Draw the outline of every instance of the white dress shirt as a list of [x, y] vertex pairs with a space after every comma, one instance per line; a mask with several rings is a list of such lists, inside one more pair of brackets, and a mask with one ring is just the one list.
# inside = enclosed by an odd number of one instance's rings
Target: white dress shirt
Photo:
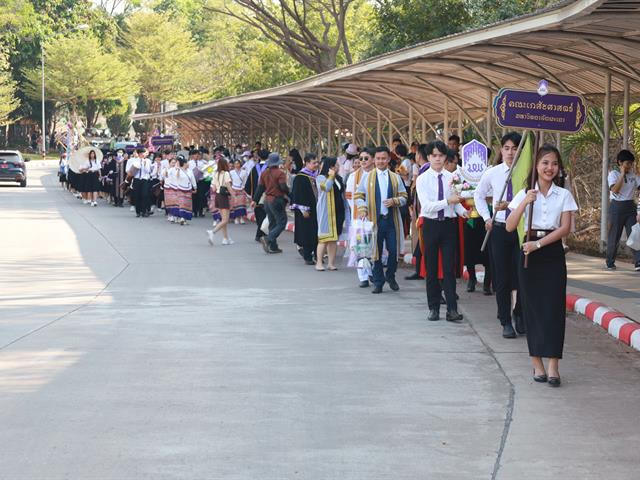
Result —
[[183, 190], [189, 190], [196, 189], [197, 185], [195, 178], [192, 172], [189, 168], [183, 170], [183, 169], [177, 166], [171, 167], [168, 172], [168, 176], [165, 185], [171, 188]]
[[[539, 190], [533, 208], [533, 216], [532, 229], [537, 230], [553, 230], [560, 227], [562, 213], [567, 211], [572, 212], [579, 210], [572, 195], [568, 190], [553, 184], [548, 192], [546, 198]], [[515, 210], [525, 198], [526, 193], [523, 188], [514, 197], [509, 206], [509, 210]], [[525, 231], [528, 231], [529, 205], [525, 209], [524, 219]], [[537, 183], [535, 188], [538, 189]]]
[[389, 169], [381, 170], [376, 168], [377, 174], [378, 185], [380, 190], [380, 196], [381, 200], [380, 215], [388, 215], [388, 207], [385, 206], [384, 203], [388, 198], [389, 176]]
[[[610, 200], [623, 201], [634, 200], [637, 189], [640, 188], [640, 178], [632, 172], [625, 175], [625, 180], [619, 192], [617, 194], [610, 190]], [[618, 180], [622, 174], [619, 170], [612, 170], [608, 175], [608, 184], [611, 188]]]
[[87, 160], [82, 166], [82, 168], [86, 169], [87, 172], [95, 172], [100, 171], [101, 167], [99, 162], [96, 160]]
[[[438, 212], [443, 209], [445, 218], [454, 218], [458, 215], [463, 217], [467, 211], [460, 203], [452, 205], [448, 204], [448, 198], [452, 196], [456, 191], [452, 185], [453, 174], [444, 169], [437, 173], [433, 168], [430, 168], [416, 178], [416, 191], [421, 205], [420, 217], [431, 219], [438, 219]], [[443, 191], [443, 199], [439, 200], [439, 175], [442, 175]]]
[[128, 164], [129, 169], [132, 166], [138, 168], [138, 171], [134, 177], [136, 179], [149, 180], [150, 178], [152, 167], [151, 161], [147, 158], [137, 157], [139, 158], [133, 158], [131, 162], [130, 167]]
[[[499, 197], [502, 192], [509, 173], [509, 168], [505, 162], [488, 169], [484, 172], [474, 193], [475, 208], [485, 221], [490, 220], [491, 216], [486, 199], [488, 197], [492, 197], [492, 202], [494, 210], [499, 200]], [[505, 211], [503, 210], [496, 213], [495, 220], [502, 223], [506, 222]], [[502, 200], [507, 202], [507, 192], [506, 189]], [[516, 189], [514, 187], [513, 194], [515, 195]]]

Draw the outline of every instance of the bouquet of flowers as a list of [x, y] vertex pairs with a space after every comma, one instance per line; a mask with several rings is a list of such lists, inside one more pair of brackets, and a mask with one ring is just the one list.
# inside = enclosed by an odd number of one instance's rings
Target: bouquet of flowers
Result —
[[350, 266], [356, 266], [358, 260], [365, 258], [371, 258], [375, 247], [376, 239], [376, 235], [373, 222], [359, 219], [352, 222], [349, 232], [349, 246], [350, 256], [348, 264]]
[[454, 174], [451, 184], [455, 190], [458, 195], [464, 199], [469, 199], [473, 198], [473, 194], [476, 187], [469, 183], [458, 175], [459, 174]]

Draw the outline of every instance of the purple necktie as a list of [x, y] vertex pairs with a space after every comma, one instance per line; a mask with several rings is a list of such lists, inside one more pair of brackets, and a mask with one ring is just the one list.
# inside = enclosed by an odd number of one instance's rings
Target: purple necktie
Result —
[[[442, 174], [438, 174], [438, 200], [444, 200], [444, 189], [443, 185]], [[444, 218], [444, 209], [437, 211], [438, 219], [439, 220], [443, 220]]]
[[[513, 198], [513, 192], [512, 183], [510, 179], [509, 179], [507, 187], [507, 199], [506, 197], [507, 202], [511, 202]], [[510, 215], [511, 211], [508, 207], [505, 212], [505, 220]]]

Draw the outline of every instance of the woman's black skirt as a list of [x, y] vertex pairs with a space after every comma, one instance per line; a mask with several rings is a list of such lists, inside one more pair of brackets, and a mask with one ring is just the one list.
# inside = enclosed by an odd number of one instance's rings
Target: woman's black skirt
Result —
[[94, 192], [98, 192], [102, 190], [102, 185], [100, 181], [98, 172], [89, 172], [82, 174], [83, 180], [83, 188], [81, 191], [90, 193]]
[[525, 322], [527, 333], [527, 340], [530, 356], [550, 358], [562, 358], [565, 333], [566, 309], [566, 294], [567, 274], [564, 249], [560, 240], [529, 254], [528, 268], [524, 269], [524, 261], [525, 255], [521, 253], [518, 272], [519, 286], [523, 307], [523, 318]]

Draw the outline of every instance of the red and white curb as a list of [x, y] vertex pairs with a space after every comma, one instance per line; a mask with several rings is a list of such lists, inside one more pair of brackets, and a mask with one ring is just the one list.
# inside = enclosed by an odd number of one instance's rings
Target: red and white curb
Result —
[[[574, 294], [568, 293], [566, 297], [566, 306], [567, 310], [583, 315], [604, 329], [613, 337], [636, 350], [640, 350], [640, 324], [629, 318], [623, 313], [615, 310], [602, 303]], [[478, 282], [482, 282], [484, 278], [484, 272], [479, 270], [477, 273]], [[467, 281], [469, 276], [465, 267], [463, 274], [463, 279]]]
[[599, 302], [573, 294], [567, 294], [566, 301], [566, 309], [583, 315], [606, 330], [610, 335], [629, 346], [640, 351], [640, 324], [628, 318], [622, 313], [610, 308]]

